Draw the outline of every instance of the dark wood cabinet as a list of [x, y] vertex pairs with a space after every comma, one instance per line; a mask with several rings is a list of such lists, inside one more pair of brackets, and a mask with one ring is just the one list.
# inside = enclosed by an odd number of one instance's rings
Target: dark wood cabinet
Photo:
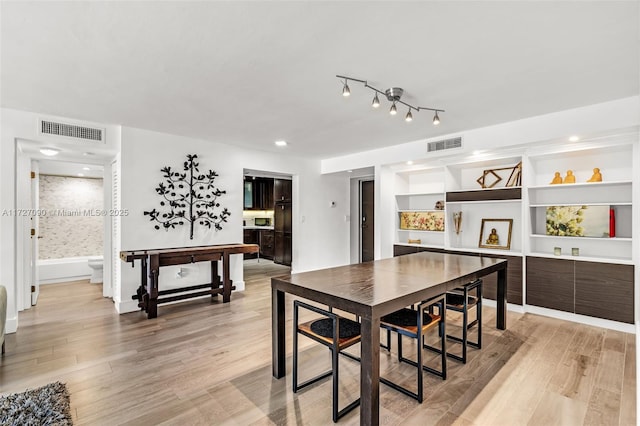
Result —
[[258, 230], [259, 236], [260, 256], [267, 259], [273, 259], [275, 250], [274, 243], [274, 230]]
[[526, 296], [527, 304], [568, 312], [574, 312], [574, 261], [568, 260], [546, 258], [526, 257], [526, 281], [527, 285]]
[[600, 318], [634, 324], [634, 267], [630, 265], [531, 257], [527, 257], [527, 304]]
[[291, 203], [283, 203], [277, 202], [274, 208], [274, 230], [277, 232], [292, 233], [292, 207]]
[[285, 179], [274, 179], [273, 194], [274, 192], [274, 202], [291, 202], [292, 198], [292, 181]]
[[274, 263], [290, 266], [292, 259], [292, 235], [289, 233], [280, 232], [276, 231], [274, 234], [274, 255], [273, 259]]
[[[475, 256], [480, 256], [505, 259], [508, 261], [507, 278], [507, 302], [512, 304], [523, 305], [523, 300], [522, 263], [522, 258], [517, 256], [511, 256], [489, 255], [453, 250], [447, 250], [439, 248], [435, 248], [412, 246], [394, 245], [394, 257], [414, 253], [425, 251]], [[496, 300], [497, 296], [497, 274], [491, 274], [483, 277], [483, 297], [492, 300]]]
[[272, 210], [274, 206], [274, 178], [268, 178], [252, 177], [246, 176], [244, 182], [244, 210]]
[[[248, 244], [259, 244], [259, 238], [258, 231], [253, 229], [243, 229], [243, 243]], [[244, 253], [244, 259], [250, 259], [257, 258], [258, 254], [256, 253]]]
[[634, 267], [630, 265], [624, 265], [575, 261], [575, 313], [585, 315], [633, 324], [634, 320]]

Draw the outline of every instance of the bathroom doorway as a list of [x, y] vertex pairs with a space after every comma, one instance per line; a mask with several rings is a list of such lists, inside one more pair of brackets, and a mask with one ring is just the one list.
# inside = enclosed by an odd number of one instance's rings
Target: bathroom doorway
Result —
[[[28, 212], [15, 217], [17, 249], [16, 265], [17, 299], [18, 312], [37, 304], [40, 285], [83, 280], [88, 283], [93, 277], [94, 285], [100, 285], [104, 297], [112, 297], [112, 284], [110, 271], [111, 223], [107, 213], [111, 204], [110, 156], [93, 154], [71, 149], [53, 149], [58, 155], [52, 158], [42, 154], [43, 143], [17, 139], [16, 147], [16, 212]], [[78, 201], [92, 199], [100, 202], [81, 205]]]

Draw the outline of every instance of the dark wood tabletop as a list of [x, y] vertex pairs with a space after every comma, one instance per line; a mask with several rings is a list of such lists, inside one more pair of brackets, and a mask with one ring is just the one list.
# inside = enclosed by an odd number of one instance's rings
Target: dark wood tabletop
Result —
[[273, 376], [279, 379], [285, 375], [285, 317], [284, 294], [288, 293], [359, 315], [361, 319], [362, 338], [361, 343], [361, 424], [378, 424], [379, 406], [379, 333], [380, 317], [403, 307], [416, 303], [492, 273], [498, 272], [497, 328], [506, 329], [506, 313], [507, 263], [505, 259], [427, 252], [413, 254], [369, 262], [281, 276], [272, 278], [272, 304]]

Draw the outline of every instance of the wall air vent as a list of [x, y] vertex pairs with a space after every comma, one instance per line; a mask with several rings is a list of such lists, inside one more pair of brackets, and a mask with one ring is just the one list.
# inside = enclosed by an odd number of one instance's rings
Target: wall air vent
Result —
[[40, 124], [39, 129], [41, 134], [46, 135], [60, 136], [69, 138], [78, 139], [85, 141], [104, 143], [104, 129], [70, 124], [45, 120], [40, 120]]
[[427, 152], [432, 152], [451, 149], [458, 148], [462, 148], [462, 137], [453, 138], [437, 141], [427, 143]]

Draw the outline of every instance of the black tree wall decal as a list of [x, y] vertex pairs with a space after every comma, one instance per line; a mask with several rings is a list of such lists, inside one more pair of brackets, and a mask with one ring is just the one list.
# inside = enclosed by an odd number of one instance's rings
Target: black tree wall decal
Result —
[[227, 192], [214, 186], [214, 182], [218, 174], [210, 169], [206, 174], [200, 174], [198, 167], [197, 154], [189, 155], [183, 165], [183, 173], [173, 171], [168, 165], [161, 169], [165, 181], [159, 183], [155, 190], [163, 198], [159, 205], [164, 208], [168, 207], [168, 211], [163, 212], [158, 210], [144, 211], [144, 215], [150, 215], [150, 221], [156, 221], [155, 229], [160, 230], [161, 226], [166, 230], [175, 229], [177, 225], [183, 225], [188, 222], [190, 226], [190, 239], [193, 239], [194, 224], [199, 224], [211, 229], [212, 225], [216, 230], [222, 230], [222, 222], [226, 222], [231, 213], [225, 207], [219, 213], [215, 212], [221, 208], [218, 198]]

